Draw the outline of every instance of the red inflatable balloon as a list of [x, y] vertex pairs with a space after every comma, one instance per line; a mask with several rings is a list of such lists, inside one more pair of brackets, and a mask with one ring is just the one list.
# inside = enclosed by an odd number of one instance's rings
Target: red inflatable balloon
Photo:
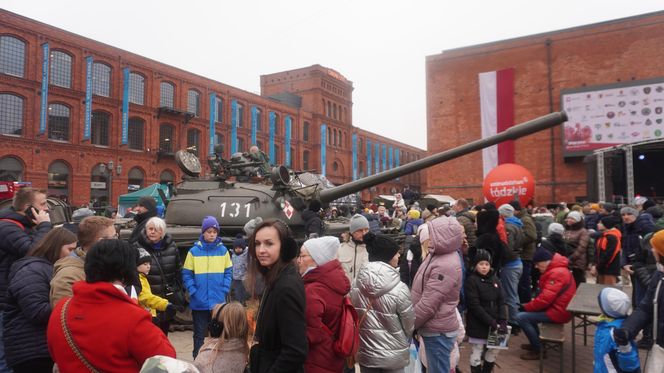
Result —
[[517, 195], [521, 205], [525, 207], [527, 203], [531, 200], [534, 194], [535, 182], [531, 172], [519, 164], [506, 163], [498, 166], [491, 170], [486, 176], [483, 183], [483, 192], [486, 199], [491, 202], [494, 202], [498, 207], [515, 199], [515, 195]]

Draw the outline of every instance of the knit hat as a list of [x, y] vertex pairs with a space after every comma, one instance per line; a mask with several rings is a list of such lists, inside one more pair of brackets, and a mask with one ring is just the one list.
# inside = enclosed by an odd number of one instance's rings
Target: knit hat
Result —
[[513, 207], [515, 211], [519, 211], [523, 209], [522, 208], [519, 200], [513, 200], [509, 202], [509, 205]]
[[583, 214], [577, 211], [571, 211], [571, 212], [567, 214], [566, 218], [574, 220], [576, 223], [580, 222], [583, 218]]
[[647, 197], [639, 196], [634, 199], [634, 205], [636, 206], [643, 205], [648, 199]]
[[484, 261], [491, 263], [491, 255], [489, 251], [484, 249], [478, 249], [472, 259], [472, 267], [473, 271], [474, 269], [479, 262]]
[[600, 308], [605, 315], [617, 319], [626, 318], [631, 307], [630, 297], [622, 291], [615, 288], [608, 287], [601, 290], [600, 294], [598, 296], [598, 300]]
[[656, 206], [656, 204], [653, 200], [649, 199], [647, 199], [646, 202], [643, 203], [642, 208], [644, 210], [646, 210], [654, 206]]
[[600, 206], [608, 212], [613, 212], [617, 207], [614, 203], [608, 202], [603, 202], [605, 203], [600, 203]]
[[592, 210], [599, 211], [600, 207], [600, 204], [598, 203], [594, 203], [590, 205], [590, 207]]
[[551, 223], [548, 227], [548, 235], [550, 235], [553, 233], [560, 234], [558, 235], [563, 235], [565, 230], [563, 225], [559, 223]]
[[414, 209], [410, 209], [407, 214], [408, 218], [413, 219], [419, 219], [421, 214], [420, 215], [420, 211]]
[[215, 217], [211, 216], [207, 216], [203, 219], [202, 226], [202, 232], [204, 233], [207, 229], [211, 228], [215, 228], [219, 233], [220, 227], [219, 229], [219, 224]]
[[309, 254], [317, 265], [321, 266], [335, 259], [337, 255], [340, 244], [339, 240], [335, 237], [331, 236], [325, 236], [323, 237], [310, 239], [304, 242], [303, 247], [308, 250]]
[[499, 214], [505, 218], [512, 217], [514, 214], [515, 209], [509, 204], [502, 204], [498, 209]]
[[428, 224], [421, 224], [418, 228], [417, 232], [418, 232], [419, 239], [420, 243], [424, 243], [425, 241], [430, 239]]
[[553, 256], [553, 255], [550, 251], [545, 248], [540, 246], [536, 251], [533, 257], [532, 262], [535, 263], [541, 262], [548, 261], [552, 260]]
[[137, 262], [137, 266], [146, 263], [151, 262], [151, 256], [144, 248], [140, 247], [138, 247], [138, 250], [139, 258]]
[[87, 208], [82, 208], [75, 210], [72, 215], [72, 221], [75, 223], [79, 223], [85, 218], [89, 216], [92, 216], [96, 213], [92, 210]]
[[619, 217], [612, 215], [608, 215], [601, 218], [600, 221], [604, 226], [606, 229], [610, 229], [621, 223], [621, 219]]
[[254, 232], [257, 226], [259, 226], [263, 221], [262, 217], [257, 217], [250, 220], [244, 225], [243, 229], [245, 233], [247, 236], [251, 236]]
[[149, 211], [156, 211], [157, 207], [156, 201], [153, 197], [145, 196], [139, 199], [136, 206], [140, 206], [144, 207]]
[[655, 233], [654, 233], [650, 241], [650, 244], [655, 251], [661, 256], [664, 256], [664, 230], [661, 230]]
[[389, 263], [391, 260], [399, 250], [398, 244], [392, 239], [384, 235], [376, 235], [368, 231], [363, 237], [363, 240], [366, 245], [369, 262], [383, 261], [381, 262]]
[[350, 232], [353, 233], [361, 229], [369, 229], [369, 223], [367, 219], [363, 216], [359, 214], [356, 214], [350, 218]]
[[633, 207], [629, 206], [624, 206], [626, 207], [621, 208], [620, 213], [621, 215], [625, 215], [625, 214], [629, 215], [638, 216], [639, 215], [638, 210]]
[[233, 247], [240, 247], [244, 249], [247, 245], [247, 243], [245, 239], [242, 235], [241, 233], [238, 233], [233, 241]]

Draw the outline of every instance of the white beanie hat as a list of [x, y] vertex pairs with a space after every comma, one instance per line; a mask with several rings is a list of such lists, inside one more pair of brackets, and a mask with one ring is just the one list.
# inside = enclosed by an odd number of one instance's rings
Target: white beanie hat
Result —
[[309, 254], [319, 267], [333, 260], [337, 257], [338, 250], [340, 245], [340, 241], [336, 237], [328, 236], [310, 239], [304, 242], [303, 247], [308, 250]]
[[369, 229], [369, 223], [366, 217], [363, 216], [359, 214], [356, 214], [350, 218], [350, 233], [353, 233], [359, 230], [364, 228]]
[[579, 222], [583, 219], [583, 215], [580, 212], [576, 211], [572, 211], [565, 217], [573, 220], [578, 223]]
[[605, 315], [614, 318], [625, 318], [628, 314], [631, 307], [631, 302], [628, 296], [623, 291], [613, 288], [603, 288], [598, 297], [600, 308]]
[[565, 230], [563, 225], [558, 223], [551, 223], [548, 227], [548, 235], [550, 235], [553, 233], [560, 234], [558, 235], [563, 235]]
[[506, 218], [514, 216], [514, 211], [515, 211], [514, 207], [509, 204], [503, 204], [498, 208], [498, 212], [499, 212], [501, 216], [506, 217]]

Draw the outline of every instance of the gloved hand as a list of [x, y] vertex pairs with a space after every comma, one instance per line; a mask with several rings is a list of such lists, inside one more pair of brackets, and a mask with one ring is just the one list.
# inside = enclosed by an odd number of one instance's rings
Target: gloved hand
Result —
[[491, 321], [490, 326], [492, 330], [497, 330], [498, 328], [498, 323], [495, 319]]
[[613, 329], [613, 338], [616, 343], [620, 346], [625, 346], [629, 344], [629, 338], [628, 334], [626, 330], [621, 328], [615, 328], [617, 329]]
[[505, 320], [499, 320], [498, 323], [498, 332], [502, 334], [506, 334], [508, 330], [507, 327], [507, 321]]
[[170, 302], [167, 306], [165, 312], [164, 310], [164, 315], [168, 321], [174, 318], [176, 314], [177, 311], [175, 305], [174, 305], [171, 303]]

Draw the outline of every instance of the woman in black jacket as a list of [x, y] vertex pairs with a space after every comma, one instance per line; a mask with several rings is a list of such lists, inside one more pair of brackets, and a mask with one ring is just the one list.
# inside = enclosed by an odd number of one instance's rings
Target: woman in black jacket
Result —
[[305, 295], [303, 282], [294, 262], [300, 251], [287, 225], [280, 220], [267, 220], [258, 226], [249, 240], [249, 252], [248, 289], [255, 289], [259, 276], [264, 279], [265, 286], [258, 312], [253, 345], [250, 352], [250, 370], [254, 373], [268, 372], [275, 373], [282, 372], [286, 373], [303, 372], [303, 367], [308, 351], [308, 344], [306, 335], [305, 306]]
[[59, 259], [69, 255], [76, 246], [76, 236], [65, 228], [54, 228], [23, 258], [18, 260], [12, 265], [9, 276], [9, 284], [7, 292], [7, 302], [4, 312], [4, 340], [6, 361], [15, 373], [28, 372], [32, 373], [51, 372], [53, 367], [53, 361], [50, 356], [47, 344], [46, 333], [49, 318], [52, 310], [49, 301], [50, 283], [53, 271], [53, 264]]
[[[152, 217], [147, 222], [143, 231], [139, 233], [138, 240], [134, 243], [134, 247], [141, 247], [147, 251], [151, 256], [150, 270], [147, 277], [152, 293], [160, 297], [167, 299], [178, 308], [184, 308], [184, 289], [181, 283], [181, 265], [179, 251], [175, 242], [172, 238], [166, 231], [166, 224], [164, 220], [158, 217]], [[155, 323], [167, 336], [171, 319], [167, 317], [165, 313], [158, 311], [157, 316], [154, 320]]]

